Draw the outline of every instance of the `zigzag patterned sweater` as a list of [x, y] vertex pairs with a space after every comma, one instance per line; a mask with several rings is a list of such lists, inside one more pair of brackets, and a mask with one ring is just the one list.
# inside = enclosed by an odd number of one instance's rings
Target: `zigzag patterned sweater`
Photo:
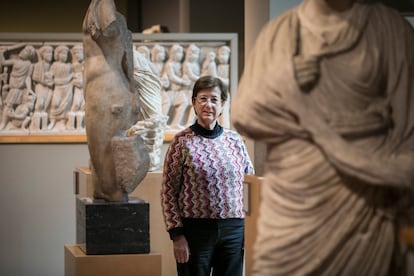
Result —
[[244, 218], [243, 205], [243, 183], [245, 174], [253, 174], [254, 170], [245, 146], [239, 134], [233, 130], [225, 129], [217, 124], [214, 130], [207, 130], [196, 123], [190, 127], [176, 134], [169, 147], [166, 155], [163, 172], [163, 180], [161, 194], [161, 201], [167, 229], [170, 234], [171, 238], [182, 233], [182, 218], [224, 219], [229, 218]]

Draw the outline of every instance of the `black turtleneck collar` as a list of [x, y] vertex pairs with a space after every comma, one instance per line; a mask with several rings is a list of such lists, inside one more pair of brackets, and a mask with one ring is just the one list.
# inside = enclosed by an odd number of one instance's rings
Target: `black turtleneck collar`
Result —
[[216, 123], [215, 127], [211, 130], [205, 128], [198, 124], [197, 121], [192, 125], [189, 127], [197, 134], [202, 136], [206, 138], [213, 139], [219, 136], [223, 133], [223, 127]]

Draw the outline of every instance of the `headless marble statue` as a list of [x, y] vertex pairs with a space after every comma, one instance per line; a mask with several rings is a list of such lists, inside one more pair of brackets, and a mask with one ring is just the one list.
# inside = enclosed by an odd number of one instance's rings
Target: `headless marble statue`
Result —
[[83, 22], [85, 63], [84, 80], [85, 112], [85, 125], [91, 162], [92, 177], [94, 182], [94, 198], [109, 201], [128, 201], [128, 193], [132, 192], [147, 174], [149, 167], [149, 155], [143, 140], [139, 135], [126, 137], [125, 133], [138, 119], [139, 109], [136, 88], [134, 84], [133, 71], [132, 39], [123, 16], [117, 12], [113, 0], [92, 0]]

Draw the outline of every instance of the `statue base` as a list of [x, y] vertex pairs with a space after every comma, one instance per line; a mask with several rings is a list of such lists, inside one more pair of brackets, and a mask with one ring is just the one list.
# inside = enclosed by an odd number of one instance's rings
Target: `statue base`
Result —
[[130, 198], [128, 202], [105, 202], [95, 201], [91, 198], [87, 197], [77, 197], [76, 200], [76, 240], [82, 250], [88, 255], [111, 254], [127, 254], [150, 253], [149, 224], [149, 203], [137, 198]]
[[64, 276], [88, 276], [92, 275], [107, 276], [138, 276], [162, 276], [161, 267], [162, 259], [160, 253], [139, 254], [105, 255], [86, 255], [83, 250], [80, 249], [79, 245], [75, 244], [73, 245], [65, 245], [64, 249], [65, 269]]

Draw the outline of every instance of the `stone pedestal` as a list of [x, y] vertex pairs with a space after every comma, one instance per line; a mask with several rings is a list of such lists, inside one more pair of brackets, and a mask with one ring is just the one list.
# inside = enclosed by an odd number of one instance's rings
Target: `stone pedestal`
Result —
[[93, 197], [93, 194], [94, 190], [92, 176], [89, 167], [76, 167], [73, 173], [73, 186], [74, 194], [77, 195], [81, 197]]
[[150, 253], [149, 216], [149, 204], [138, 198], [130, 198], [128, 202], [94, 202], [92, 198], [86, 197], [76, 197], [76, 240], [80, 247], [87, 255], [100, 254], [125, 254]]
[[[141, 198], [148, 202], [150, 206], [150, 252], [156, 252], [162, 254], [161, 264], [162, 276], [171, 276], [172, 272], [176, 273], [176, 263], [173, 251], [173, 245], [165, 228], [165, 224], [162, 211], [160, 194], [162, 179], [162, 174], [161, 170], [156, 172], [149, 172], [146, 177], [134, 191], [128, 195], [132, 198]], [[85, 166], [75, 167], [74, 176], [74, 191], [77, 197], [93, 197], [93, 183], [90, 168]], [[129, 254], [121, 254], [127, 256]]]
[[107, 276], [120, 276], [118, 275], [127, 276], [161, 276], [161, 253], [137, 254], [105, 255], [86, 255], [79, 245], [65, 245], [64, 251], [65, 265], [65, 276], [88, 276], [92, 275]]

